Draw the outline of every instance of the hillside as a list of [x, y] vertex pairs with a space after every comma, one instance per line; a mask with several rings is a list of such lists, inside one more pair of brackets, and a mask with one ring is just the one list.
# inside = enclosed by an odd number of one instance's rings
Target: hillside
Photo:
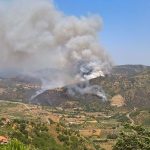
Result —
[[95, 107], [102, 108], [109, 107], [111, 103], [112, 98], [117, 95], [120, 95], [124, 100], [125, 107], [126, 106], [130, 108], [135, 107], [149, 107], [150, 105], [150, 67], [139, 65], [124, 65], [122, 66], [116, 66], [112, 69], [111, 74], [110, 74], [105, 77], [99, 77], [90, 81], [92, 86], [96, 84], [101, 86], [104, 90], [106, 94], [108, 101], [106, 102], [102, 102], [100, 98], [94, 95], [90, 94], [81, 95], [77, 92], [75, 96], [70, 96], [67, 91], [66, 87], [59, 89], [49, 90], [38, 96], [33, 100], [29, 101], [30, 97], [34, 94], [36, 90], [40, 89], [40, 84], [41, 84], [36, 78], [36, 80], [31, 78], [25, 77], [7, 78], [1, 78], [0, 83], [0, 99], [3, 100], [11, 100], [27, 102], [38, 104], [48, 105], [53, 106], [66, 106], [66, 102], [69, 101], [75, 101], [79, 102], [79, 105], [90, 107]]
[[113, 71], [112, 70], [112, 75], [109, 76], [105, 78], [99, 78], [92, 80], [92, 83], [101, 85], [108, 96], [108, 99], [112, 99], [113, 96], [120, 94], [125, 100], [125, 104], [130, 107], [149, 107], [150, 105], [150, 67], [140, 66], [132, 66], [126, 65], [128, 66], [123, 66], [115, 67]]
[[100, 98], [94, 95], [89, 94], [81, 95], [77, 92], [75, 96], [72, 96], [68, 95], [66, 88], [51, 90], [47, 91], [41, 95], [35, 98], [35, 102], [37, 102], [43, 104], [49, 104], [53, 106], [57, 105], [62, 104], [66, 101], [78, 101], [84, 105], [93, 105], [95, 101], [95, 105], [97, 108], [97, 103], [100, 103], [99, 107], [103, 107], [108, 105], [112, 98], [116, 96], [117, 95], [121, 95], [125, 101], [125, 105], [130, 108], [135, 107], [149, 107], [150, 105], [150, 98], [149, 100], [150, 94], [150, 67], [143, 66], [139, 65], [135, 66], [131, 65], [126, 65], [124, 66], [118, 66], [113, 68], [111, 74], [106, 76], [107, 77], [101, 77], [94, 79], [90, 80], [92, 86], [96, 84], [101, 86], [104, 90], [107, 96], [108, 102], [101, 102]]
[[[150, 129], [150, 99], [149, 101], [150, 93], [150, 68], [143, 66], [126, 66], [122, 66], [114, 67], [111, 73], [105, 77], [101, 77], [91, 80], [91, 85], [97, 84], [102, 86], [107, 96], [107, 101], [103, 102], [101, 98], [93, 94], [88, 94], [82, 95], [77, 92], [74, 96], [68, 95], [67, 87], [54, 89], [55, 90], [48, 90], [31, 100], [30, 97], [40, 88], [40, 84], [39, 80], [25, 76], [18, 76], [14, 78], [1, 78], [0, 83], [0, 136], [6, 137], [10, 145], [15, 138], [25, 146], [29, 146], [29, 149], [46, 150], [49, 148], [57, 150], [61, 149], [70, 150], [78, 149], [85, 150], [95, 150], [99, 149], [112, 150], [115, 145], [117, 146], [120, 135], [120, 131], [122, 131], [121, 133], [127, 130], [129, 131], [126, 127], [126, 122], [137, 129], [141, 129], [140, 126], [144, 126], [144, 132]], [[125, 136], [131, 141], [136, 137], [139, 141], [143, 136], [139, 138], [139, 134], [133, 131], [133, 138]], [[4, 147], [8, 145], [0, 145], [0, 149]], [[127, 142], [125, 137], [125, 143], [129, 144], [130, 142]], [[37, 105], [30, 104], [32, 103]]]

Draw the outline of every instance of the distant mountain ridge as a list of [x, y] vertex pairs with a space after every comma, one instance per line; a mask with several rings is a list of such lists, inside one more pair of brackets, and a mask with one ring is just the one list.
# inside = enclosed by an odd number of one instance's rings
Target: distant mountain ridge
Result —
[[[124, 65], [122, 66], [117, 66], [113, 67], [111, 74], [106, 76], [107, 77], [100, 77], [93, 79], [90, 81], [92, 85], [96, 84], [102, 86], [110, 102], [114, 95], [121, 95], [125, 100], [125, 104], [129, 107], [145, 107], [150, 106], [150, 68], [149, 66], [137, 65]], [[63, 89], [49, 90], [47, 91], [41, 95], [40, 95], [36, 98], [36, 102], [43, 104], [49, 104], [53, 106], [56, 106], [62, 104], [66, 101], [77, 101], [86, 105], [87, 104], [91, 104], [94, 102], [98, 103], [103, 106], [106, 103], [102, 103], [99, 97], [89, 94], [81, 95], [77, 94], [73, 97], [67, 94], [66, 88], [61, 88]], [[106, 104], [108, 103], [107, 101]]]
[[129, 76], [134, 75], [138, 73], [142, 72], [146, 70], [149, 70], [150, 68], [150, 66], [138, 65], [122, 65], [118, 66], [114, 66], [112, 70], [112, 74], [120, 74], [131, 75]]
[[[102, 86], [107, 96], [108, 100], [108, 101], [103, 103], [100, 99], [100, 98], [96, 96], [91, 94], [87, 94], [83, 95], [77, 94], [73, 96], [68, 95], [66, 87], [57, 89], [49, 90], [38, 96], [34, 99], [33, 98], [32, 103], [45, 105], [58, 106], [63, 106], [68, 101], [74, 101], [78, 102], [83, 105], [90, 106], [90, 107], [94, 105], [98, 108], [110, 105], [111, 99], [115, 96], [119, 94], [120, 95], [125, 99], [125, 105], [128, 107], [150, 107], [150, 68], [149, 66], [137, 65], [124, 65], [120, 66], [116, 66], [112, 68], [112, 70], [111, 74], [107, 75], [104, 77], [100, 77], [90, 80], [91, 84], [94, 85], [96, 84]], [[30, 102], [31, 104], [30, 98], [35, 92], [37, 90], [40, 88], [40, 82], [37, 80], [30, 78], [30, 81], [27, 76], [23, 78], [19, 77], [14, 78], [10, 79], [1, 79], [0, 84], [0, 99], [13, 100], [21, 100], [24, 102]]]

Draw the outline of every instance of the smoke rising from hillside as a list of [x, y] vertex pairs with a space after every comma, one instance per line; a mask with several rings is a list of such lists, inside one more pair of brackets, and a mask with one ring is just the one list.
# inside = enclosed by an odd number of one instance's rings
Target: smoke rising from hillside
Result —
[[[68, 16], [63, 13], [56, 8], [53, 3], [48, 0], [12, 0], [11, 2], [7, 2], [0, 3], [0, 70], [14, 70], [17, 72], [24, 74], [28, 74], [33, 76], [38, 77], [48, 85], [47, 89], [69, 85], [84, 80], [84, 75], [86, 75], [99, 71], [106, 73], [108, 72], [111, 66], [111, 62], [109, 57], [103, 49], [99, 43], [98, 34], [101, 28], [102, 24], [101, 17], [94, 15], [90, 15], [86, 17], [83, 16], [79, 17], [72, 16]], [[47, 85], [43, 85], [44, 88]]]
[[106, 101], [107, 99], [105, 93], [101, 87], [97, 85], [90, 85], [89, 81], [84, 81], [86, 82], [81, 82], [75, 85], [71, 86], [71, 84], [68, 88], [68, 91], [69, 95], [74, 96], [77, 94], [80, 95], [90, 94], [98, 96], [100, 98], [102, 99], [100, 100]]

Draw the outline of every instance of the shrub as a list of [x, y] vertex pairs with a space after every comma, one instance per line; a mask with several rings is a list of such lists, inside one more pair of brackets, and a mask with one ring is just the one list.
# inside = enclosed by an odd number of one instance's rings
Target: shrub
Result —
[[[16, 139], [11, 140], [13, 141], [9, 141], [11, 142], [5, 145], [2, 145], [0, 148], [0, 150], [30, 150], [30, 148], [22, 143]], [[33, 149], [32, 148], [32, 150], [33, 150]]]
[[117, 139], [118, 136], [117, 135], [113, 133], [114, 134], [109, 134], [107, 135], [107, 139]]
[[134, 150], [132, 149], [139, 150], [149, 150], [150, 148], [150, 131], [149, 131], [144, 128], [140, 126], [134, 126], [127, 124], [124, 127], [124, 129], [120, 134], [118, 139], [117, 142], [113, 148], [113, 150]]

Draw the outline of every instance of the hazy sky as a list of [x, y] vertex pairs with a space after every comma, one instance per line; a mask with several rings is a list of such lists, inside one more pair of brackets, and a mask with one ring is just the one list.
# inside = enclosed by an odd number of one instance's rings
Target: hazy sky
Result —
[[[74, 15], [79, 16], [86, 15], [90, 13], [100, 15], [102, 18], [104, 23], [102, 32], [100, 34], [100, 41], [113, 58], [116, 64], [141, 64], [150, 65], [150, 0], [53, 0], [58, 9], [62, 11], [68, 15]], [[1, 1], [12, 1], [10, 0], [0, 0]]]
[[100, 15], [103, 19], [104, 24], [103, 29], [100, 35], [101, 41], [108, 52], [110, 53], [116, 64], [141, 64], [150, 65], [150, 0], [54, 0], [54, 2], [59, 9], [67, 14], [72, 15], [80, 16], [82, 15], [86, 15], [90, 13], [95, 13]]

